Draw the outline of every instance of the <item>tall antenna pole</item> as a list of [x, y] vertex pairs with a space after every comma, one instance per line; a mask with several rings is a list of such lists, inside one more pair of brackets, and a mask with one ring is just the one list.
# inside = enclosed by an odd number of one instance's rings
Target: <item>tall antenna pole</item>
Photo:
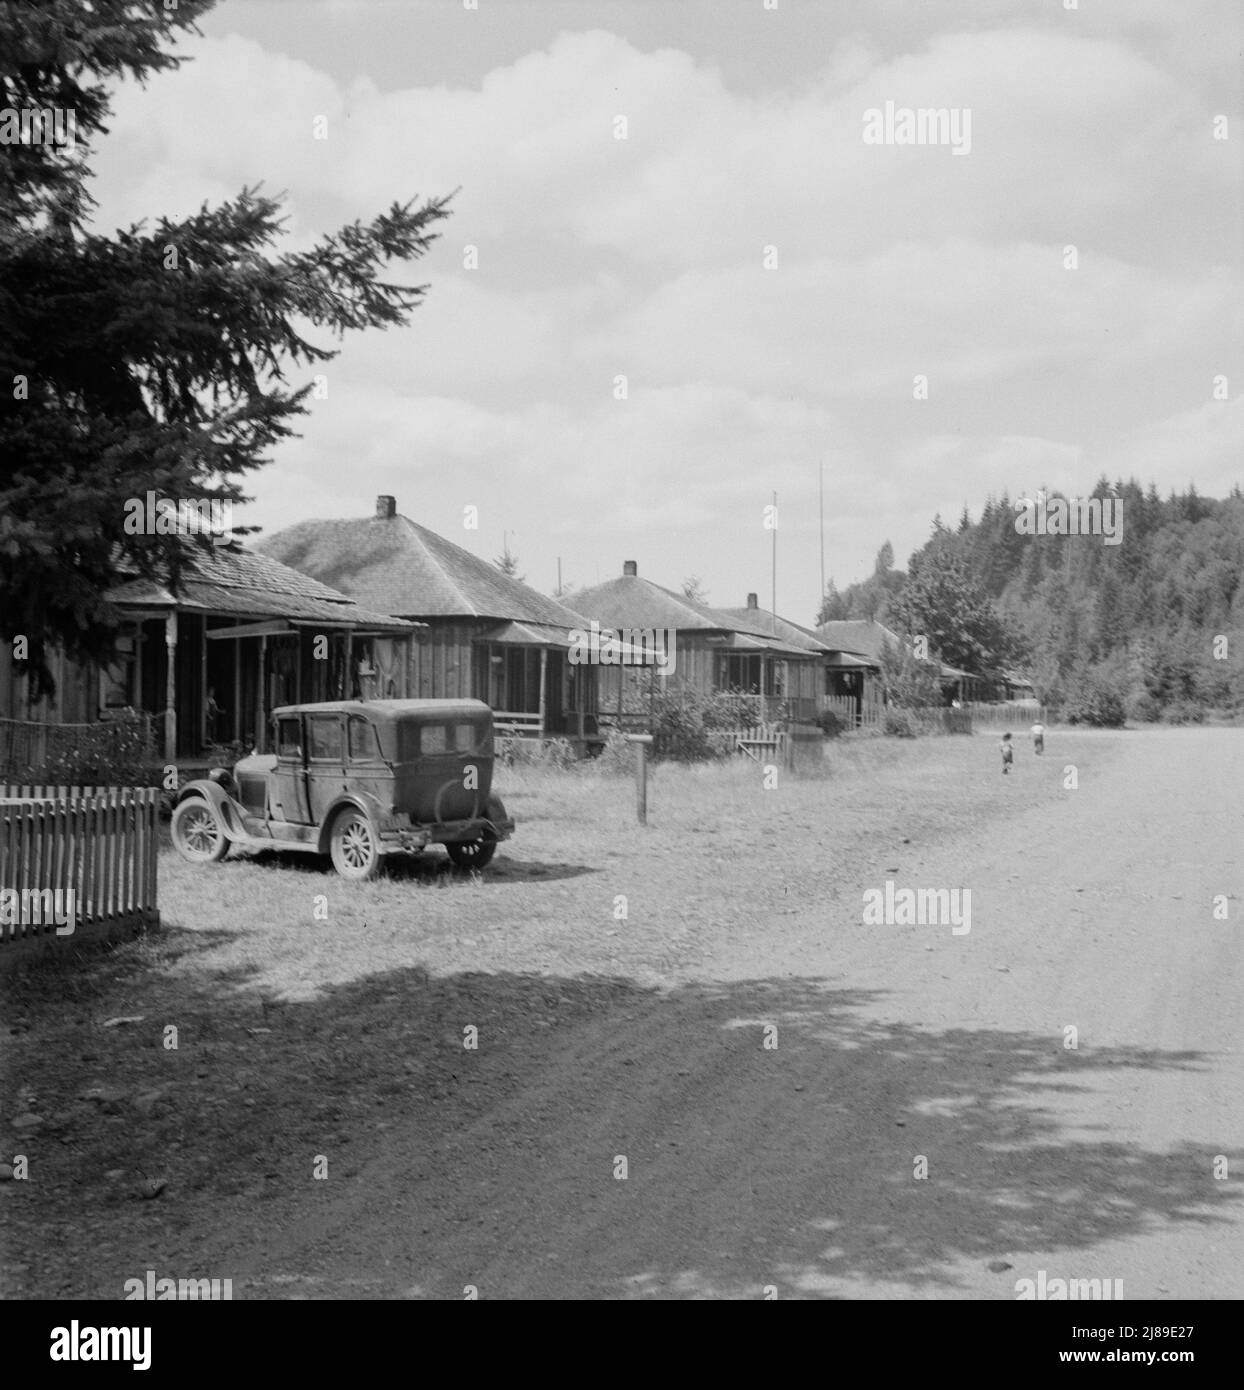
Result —
[[823, 458], [819, 466], [820, 485], [819, 494], [820, 502], [819, 506], [820, 516], [820, 586], [821, 602], [823, 602], [826, 590], [825, 567], [824, 513], [823, 462]]
[[777, 510], [777, 494], [775, 490], [772, 495], [773, 499], [772, 555], [771, 576], [771, 614], [773, 630], [776, 634], [776, 568], [778, 517]]

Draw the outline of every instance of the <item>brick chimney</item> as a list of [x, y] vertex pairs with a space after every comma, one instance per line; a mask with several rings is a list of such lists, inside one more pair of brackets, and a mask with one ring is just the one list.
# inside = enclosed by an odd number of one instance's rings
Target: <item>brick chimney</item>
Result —
[[637, 562], [633, 560], [624, 561], [623, 572], [623, 577], [637, 577]]
[[758, 609], [758, 595], [754, 592], [749, 592], [747, 596], [747, 602], [746, 606], [750, 610]]
[[389, 520], [394, 518], [396, 514], [396, 502], [394, 496], [384, 495], [379, 495], [376, 500], [374, 520]]

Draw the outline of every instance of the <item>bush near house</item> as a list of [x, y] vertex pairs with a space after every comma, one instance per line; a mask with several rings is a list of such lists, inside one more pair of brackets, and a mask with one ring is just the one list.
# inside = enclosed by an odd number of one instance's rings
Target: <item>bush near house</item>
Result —
[[839, 737], [848, 730], [848, 725], [834, 710], [822, 710], [817, 718], [817, 723], [826, 737], [833, 738]]
[[711, 734], [760, 725], [764, 717], [764, 702], [757, 696], [724, 692], [702, 693], [691, 689], [679, 688], [668, 693], [657, 693], [651, 707], [654, 756], [685, 761], [704, 761], [733, 754], [723, 741], [710, 738]]
[[887, 710], [883, 724], [883, 731], [886, 735], [904, 738], [915, 738], [919, 731], [915, 720], [909, 711], [899, 708], [892, 708]]
[[19, 786], [157, 786], [160, 781], [154, 769], [149, 720], [133, 711], [94, 725], [51, 725], [37, 731], [43, 755], [36, 760], [6, 761], [0, 768], [0, 780]]

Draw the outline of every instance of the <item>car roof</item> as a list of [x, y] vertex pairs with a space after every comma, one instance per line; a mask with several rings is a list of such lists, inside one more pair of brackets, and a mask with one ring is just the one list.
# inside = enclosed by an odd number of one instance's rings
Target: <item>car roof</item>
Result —
[[379, 700], [346, 700], [306, 703], [280, 707], [273, 710], [273, 718], [306, 713], [340, 713], [363, 714], [380, 723], [413, 722], [451, 717], [477, 717], [491, 714], [491, 708], [483, 702], [472, 699], [383, 699]]

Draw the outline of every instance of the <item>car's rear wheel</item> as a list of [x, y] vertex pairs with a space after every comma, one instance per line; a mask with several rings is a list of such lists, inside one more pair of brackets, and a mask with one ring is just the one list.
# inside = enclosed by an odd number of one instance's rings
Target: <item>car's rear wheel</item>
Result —
[[173, 844], [182, 857], [192, 863], [212, 863], [221, 861], [228, 852], [229, 844], [212, 805], [201, 796], [192, 796], [181, 802], [175, 807], [171, 820], [170, 832]]
[[493, 858], [498, 844], [495, 834], [490, 830], [485, 830], [478, 839], [462, 842], [450, 842], [445, 845], [450, 858], [456, 867], [478, 869], [485, 867]]
[[356, 809], [348, 809], [339, 813], [333, 823], [330, 839], [330, 852], [334, 868], [342, 878], [359, 881], [373, 878], [378, 871], [382, 861], [379, 840], [370, 820], [364, 813]]

